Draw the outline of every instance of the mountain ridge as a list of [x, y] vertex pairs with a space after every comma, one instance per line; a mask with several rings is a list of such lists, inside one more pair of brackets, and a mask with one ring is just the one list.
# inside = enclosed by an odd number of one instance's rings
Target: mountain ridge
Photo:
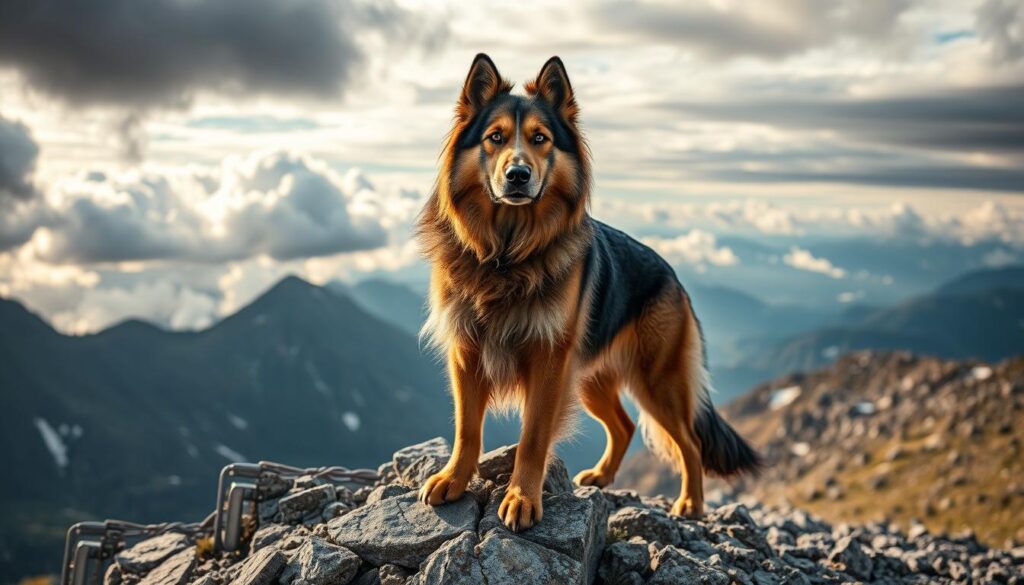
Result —
[[450, 432], [450, 401], [437, 365], [421, 353], [415, 338], [367, 313], [351, 300], [296, 278], [282, 281], [232, 315], [199, 332], [173, 332], [133, 319], [86, 336], [63, 336], [17, 301], [0, 301], [0, 346], [5, 364], [0, 373], [0, 436], [4, 444], [20, 446], [8, 454], [9, 463], [20, 471], [25, 481], [0, 482], [0, 496], [11, 511], [0, 519], [0, 574], [52, 568], [64, 529], [76, 520], [118, 517], [147, 521], [205, 510], [214, 493], [216, 474], [223, 465], [240, 458], [276, 459], [290, 464], [313, 465], [342, 458], [355, 465], [369, 465], [409, 442]]

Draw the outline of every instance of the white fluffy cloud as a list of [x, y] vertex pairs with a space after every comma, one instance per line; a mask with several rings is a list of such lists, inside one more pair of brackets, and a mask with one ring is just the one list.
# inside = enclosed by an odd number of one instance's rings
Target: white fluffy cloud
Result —
[[644, 242], [670, 262], [676, 264], [689, 264], [701, 269], [708, 265], [723, 266], [731, 266], [739, 264], [740, 260], [731, 248], [718, 245], [714, 234], [696, 229], [673, 238], [661, 238], [655, 237], [645, 238]]
[[73, 310], [56, 314], [51, 318], [54, 326], [64, 331], [79, 334], [99, 330], [126, 319], [136, 318], [162, 324], [176, 330], [204, 328], [212, 323], [218, 314], [216, 300], [210, 295], [172, 284], [169, 280], [151, 283], [144, 283], [131, 288], [92, 288], [85, 291], [80, 302]]
[[343, 179], [322, 161], [290, 153], [278, 152], [225, 161], [217, 175], [195, 170], [163, 174], [131, 172], [117, 178], [98, 174], [61, 181], [51, 199], [53, 220], [38, 232], [30, 244], [38, 258], [52, 264], [176, 260], [200, 262], [222, 262], [266, 255], [280, 261], [378, 248], [387, 243], [388, 232], [400, 210], [352, 170], [353, 177]]
[[823, 274], [835, 279], [840, 279], [845, 277], [847, 273], [844, 269], [836, 267], [828, 259], [815, 257], [810, 251], [794, 246], [790, 250], [783, 258], [783, 262], [787, 265], [797, 269]]

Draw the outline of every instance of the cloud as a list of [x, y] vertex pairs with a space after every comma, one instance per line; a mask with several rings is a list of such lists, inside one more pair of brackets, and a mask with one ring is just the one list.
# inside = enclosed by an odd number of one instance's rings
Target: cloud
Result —
[[649, 237], [642, 241], [663, 256], [669, 263], [680, 264], [690, 264], [701, 268], [707, 265], [724, 266], [731, 266], [739, 264], [739, 257], [728, 247], [719, 247], [715, 235], [699, 229], [695, 229], [674, 238]]
[[173, 284], [168, 280], [151, 283], [142, 283], [130, 288], [90, 288], [85, 291], [79, 303], [73, 311], [57, 313], [53, 318], [54, 326], [65, 332], [81, 334], [100, 330], [127, 319], [142, 319], [178, 330], [191, 330], [204, 328], [212, 324], [217, 316], [217, 302], [211, 295]]
[[985, 201], [978, 206], [961, 215], [950, 217], [948, 221], [948, 229], [958, 237], [963, 243], [969, 243], [991, 239], [997, 239], [1010, 244], [1024, 245], [1024, 210], [1019, 209], [1011, 209], [1001, 204], [991, 201]]
[[987, 0], [976, 9], [976, 27], [981, 38], [989, 44], [994, 60], [1000, 63], [1015, 62], [1024, 57], [1024, 4], [1016, 0]]
[[39, 152], [38, 146], [32, 137], [28, 127], [20, 122], [7, 119], [0, 114], [0, 205], [4, 204], [4, 199], [11, 198], [26, 200], [33, 197], [37, 191], [32, 181], [32, 175]]
[[338, 96], [355, 78], [367, 57], [358, 40], [375, 33], [394, 47], [437, 46], [447, 33], [438, 23], [419, 18], [392, 2], [367, 3], [302, 0], [283, 2], [275, 0], [154, 0], [142, 3], [131, 0], [37, 0], [5, 4], [0, 22], [0, 62], [16, 67], [34, 87], [74, 103], [108, 103], [137, 106], [175, 106], [190, 100], [198, 91], [213, 91], [231, 95], [271, 94], [328, 97]]
[[741, 202], [714, 202], [708, 205], [706, 211], [707, 215], [724, 225], [732, 227], [743, 227], [752, 228], [761, 233], [775, 235], [793, 235], [801, 233], [798, 220], [793, 213], [779, 208], [767, 202], [753, 199], [747, 199]]
[[774, 0], [720, 3], [688, 2], [606, 2], [587, 10], [602, 35], [648, 43], [652, 40], [689, 49], [703, 56], [715, 59], [749, 56], [767, 59], [777, 59], [801, 53], [813, 48], [830, 45], [846, 39], [855, 39], [879, 42], [887, 39], [898, 29], [900, 15], [911, 5], [907, 0], [888, 2], [864, 2], [853, 0], [838, 2], [818, 2], [814, 0]]
[[121, 177], [95, 176], [60, 183], [52, 212], [53, 218], [30, 243], [39, 258], [51, 263], [95, 263], [164, 260], [182, 260], [198, 262], [226, 262], [264, 255], [280, 261], [379, 248], [388, 242], [388, 230], [394, 222], [394, 207], [355, 171], [349, 178], [340, 177], [321, 161], [292, 153], [279, 152], [225, 160], [219, 175], [212, 176], [203, 171], [150, 174], [130, 172]]
[[121, 159], [131, 163], [139, 163], [143, 161], [146, 144], [146, 138], [143, 117], [139, 112], [133, 112], [124, 116], [117, 125], [116, 129], [119, 140], [119, 150]]
[[1019, 104], [1024, 85], [978, 87], [967, 89], [939, 89], [926, 93], [865, 98], [833, 96], [817, 97], [796, 96], [707, 102], [679, 101], [666, 103], [665, 107], [707, 119], [748, 122], [801, 130], [826, 130], [838, 132], [854, 140], [883, 144], [944, 150], [967, 151], [1024, 152], [1024, 114]]
[[828, 259], [815, 257], [810, 251], [794, 246], [790, 250], [783, 258], [783, 262], [787, 265], [797, 269], [823, 274], [835, 279], [843, 279], [846, 275], [846, 271], [833, 265]]
[[46, 211], [41, 204], [33, 176], [39, 149], [27, 126], [18, 121], [10, 120], [0, 115], [0, 253], [21, 245], [31, 238], [36, 229], [46, 219]]

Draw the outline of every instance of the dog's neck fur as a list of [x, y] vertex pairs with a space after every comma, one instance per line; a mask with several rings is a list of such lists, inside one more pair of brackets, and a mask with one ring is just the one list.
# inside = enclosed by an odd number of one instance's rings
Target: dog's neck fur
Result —
[[[526, 215], [535, 211], [529, 207], [521, 208], [504, 207], [490, 210], [491, 226], [466, 226], [462, 218], [465, 211], [444, 213], [443, 193], [435, 192], [419, 220], [418, 233], [423, 252], [433, 265], [442, 269], [434, 272], [448, 274], [451, 280], [458, 283], [459, 296], [464, 296], [481, 310], [495, 302], [515, 301], [539, 293], [542, 289], [555, 285], [566, 277], [575, 263], [585, 254], [593, 230], [582, 202], [579, 217], [569, 225], [551, 233], [545, 233], [544, 226], [514, 214]], [[487, 206], [500, 207], [488, 201]]]

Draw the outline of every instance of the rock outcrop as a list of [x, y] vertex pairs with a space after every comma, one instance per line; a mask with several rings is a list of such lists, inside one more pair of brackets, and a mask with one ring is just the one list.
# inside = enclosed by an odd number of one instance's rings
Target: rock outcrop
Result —
[[474, 585], [667, 584], [704, 583], [723, 584], [876, 582], [895, 583], [1024, 583], [1024, 546], [1006, 550], [986, 548], [970, 535], [952, 537], [931, 534], [918, 524], [907, 535], [888, 525], [833, 526], [801, 510], [784, 507], [768, 508], [753, 502], [715, 502], [704, 520], [691, 521], [668, 515], [669, 499], [640, 497], [630, 491], [572, 487], [562, 462], [553, 459], [544, 497], [544, 521], [521, 533], [511, 533], [495, 516], [511, 470], [514, 448], [504, 448], [484, 455], [480, 478], [474, 479], [464, 499], [435, 509], [417, 501], [415, 489], [433, 471], [443, 465], [450, 452], [444, 441], [436, 440], [401, 450], [382, 470], [380, 485], [354, 490], [300, 477], [276, 499], [259, 503], [261, 519], [243, 554], [214, 556], [181, 536], [167, 534], [144, 541], [117, 555], [105, 578], [105, 585], [398, 585], [459, 584]]

